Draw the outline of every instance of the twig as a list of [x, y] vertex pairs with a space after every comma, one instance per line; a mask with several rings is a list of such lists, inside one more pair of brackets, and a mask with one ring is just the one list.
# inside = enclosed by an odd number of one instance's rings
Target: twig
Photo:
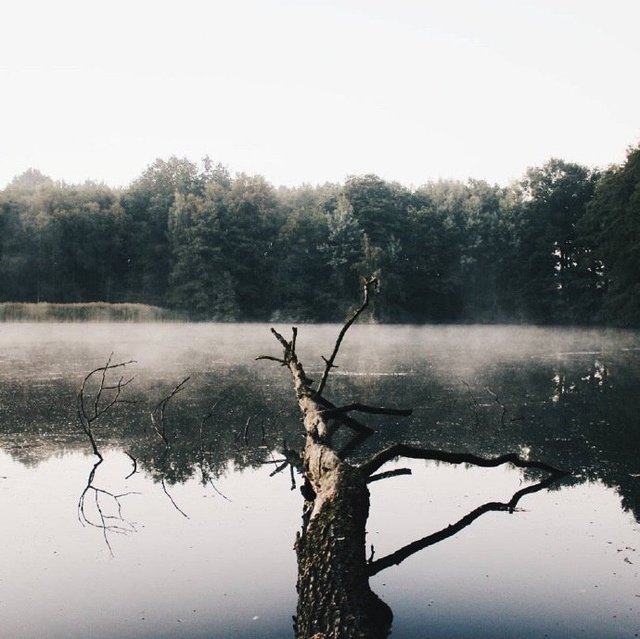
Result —
[[371, 544], [370, 549], [370, 555], [368, 559], [367, 558], [367, 563], [370, 564], [373, 562], [375, 555], [375, 548], [373, 544]]
[[206, 422], [212, 418], [215, 410], [217, 406], [223, 399], [219, 399], [212, 405], [208, 413], [201, 418], [199, 429], [199, 441], [200, 447], [201, 463], [204, 456], [204, 446], [203, 433]]
[[[135, 492], [129, 492], [117, 494], [95, 486], [94, 481], [97, 470], [104, 460], [100, 456], [89, 472], [86, 484], [79, 498], [77, 508], [77, 515], [80, 522], [83, 526], [88, 526], [100, 529], [104, 540], [111, 555], [115, 556], [109, 538], [109, 533], [126, 534], [136, 531], [135, 524], [123, 517], [121, 499], [130, 495], [139, 494]], [[87, 497], [90, 493], [94, 495], [93, 503], [97, 517], [97, 522], [87, 512]], [[103, 498], [113, 505], [116, 514], [112, 515], [107, 513]]]
[[[113, 353], [108, 356], [106, 364], [91, 371], [83, 379], [77, 398], [77, 414], [82, 428], [89, 440], [94, 454], [100, 459], [102, 459], [93, 431], [93, 426], [95, 422], [115, 405], [125, 401], [120, 399], [122, 391], [134, 378], [132, 377], [125, 382], [122, 376], [115, 385], [108, 385], [106, 381], [108, 373], [116, 369], [135, 363], [135, 360], [111, 364]], [[100, 375], [99, 386], [89, 406], [89, 401], [87, 397], [87, 386], [95, 375]], [[115, 391], [105, 403], [102, 402], [105, 391]]]
[[[290, 464], [289, 464], [288, 460], [284, 460], [279, 463], [279, 464], [270, 474], [269, 476], [272, 477], [286, 469]], [[269, 462], [267, 463], [271, 463], [273, 462]]]
[[345, 323], [340, 332], [336, 341], [332, 354], [328, 359], [323, 357], [326, 365], [316, 392], [318, 395], [322, 395], [331, 369], [335, 367], [334, 363], [344, 337], [350, 327], [367, 307], [370, 300], [370, 294], [372, 290], [377, 289], [379, 283], [377, 278], [373, 277], [368, 277], [364, 283], [364, 287], [363, 301], [360, 306], [354, 313], [350, 319]]
[[[169, 441], [166, 434], [166, 424], [165, 413], [167, 405], [172, 398], [183, 390], [186, 384], [190, 380], [190, 376], [188, 376], [173, 388], [174, 389], [160, 401], [154, 410], [150, 414], [151, 421], [155, 431], [162, 438], [167, 448], [169, 445]], [[153, 413], [159, 410], [159, 419], [160, 427], [158, 427]]]
[[485, 387], [485, 390], [490, 394], [501, 409], [501, 426], [505, 428], [505, 419], [507, 411], [505, 404], [501, 402], [497, 394], [488, 387]]
[[208, 482], [211, 486], [215, 492], [227, 501], [231, 502], [231, 500], [218, 489], [210, 478], [209, 478]]
[[168, 491], [166, 487], [164, 478], [161, 479], [161, 484], [163, 491], [177, 511], [186, 518], [189, 519], [189, 517], [177, 504], [173, 498]]
[[125, 451], [125, 453], [131, 460], [133, 464], [133, 468], [131, 472], [124, 479], [128, 479], [132, 476], [137, 472], [137, 460], [127, 451]]

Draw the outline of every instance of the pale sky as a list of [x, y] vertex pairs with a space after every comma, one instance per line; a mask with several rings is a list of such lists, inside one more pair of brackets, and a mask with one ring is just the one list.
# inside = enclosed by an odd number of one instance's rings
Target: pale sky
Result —
[[206, 155], [235, 171], [263, 175], [276, 186], [344, 180], [347, 175], [372, 173], [413, 186], [441, 178], [476, 178], [504, 184], [521, 177], [525, 170], [555, 157], [596, 167], [623, 161], [627, 147], [640, 143], [640, 0], [110, 0], [5, 0], [0, 6], [0, 189], [14, 176], [32, 166], [60, 181], [79, 182], [89, 178], [116, 186], [128, 184], [158, 157], [183, 156], [195, 161]]

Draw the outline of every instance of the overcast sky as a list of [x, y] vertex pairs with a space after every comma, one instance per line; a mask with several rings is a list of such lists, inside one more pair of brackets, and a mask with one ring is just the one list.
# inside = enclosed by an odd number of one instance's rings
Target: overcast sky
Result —
[[197, 161], [206, 154], [232, 171], [262, 174], [275, 185], [343, 181], [347, 175], [371, 173], [412, 186], [441, 178], [478, 178], [505, 184], [553, 156], [597, 167], [623, 161], [628, 146], [640, 143], [640, 0], [226, 0], [108, 0], [6, 0], [0, 7], [0, 187], [31, 166], [67, 183], [90, 179], [125, 186], [158, 157], [184, 156]]

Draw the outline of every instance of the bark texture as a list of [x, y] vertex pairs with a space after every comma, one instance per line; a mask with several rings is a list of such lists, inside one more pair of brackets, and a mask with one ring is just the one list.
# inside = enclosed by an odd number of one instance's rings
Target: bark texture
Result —
[[[397, 444], [381, 451], [360, 466], [354, 466], [344, 461], [347, 449], [353, 449], [354, 444], [339, 452], [331, 444], [333, 432], [340, 426], [345, 426], [357, 433], [354, 442], [361, 441], [374, 432], [349, 414], [354, 411], [377, 414], [410, 415], [412, 411], [368, 406], [357, 403], [337, 407], [324, 397], [323, 392], [346, 331], [368, 305], [370, 293], [378, 286], [375, 277], [365, 281], [363, 302], [340, 332], [331, 356], [324, 359], [326, 366], [317, 389], [313, 387], [296, 355], [297, 330], [293, 327], [291, 342], [272, 329], [283, 350], [283, 357], [264, 356], [257, 358], [275, 361], [289, 369], [306, 433], [305, 445], [301, 458], [305, 481], [302, 491], [305, 498], [302, 530], [298, 533], [295, 546], [298, 562], [298, 603], [294, 626], [296, 639], [383, 639], [389, 635], [393, 616], [391, 610], [369, 587], [370, 576], [399, 563], [416, 552], [451, 536], [486, 512], [498, 509], [513, 512], [521, 496], [543, 489], [565, 474], [541, 462], [525, 460], [514, 454], [488, 459], [465, 453], [452, 453]], [[384, 463], [398, 457], [406, 457], [485, 466], [497, 466], [505, 463], [547, 471], [552, 474], [544, 482], [519, 490], [508, 503], [491, 502], [476, 509], [457, 522], [370, 564], [365, 557], [366, 524], [369, 512], [369, 481], [411, 472], [406, 468], [373, 475]]]
[[369, 586], [365, 549], [365, 529], [369, 508], [369, 493], [362, 475], [354, 468], [344, 463], [339, 463], [325, 473], [319, 485], [320, 492], [315, 501], [305, 504], [312, 513], [296, 542], [298, 565], [298, 602], [295, 634], [298, 639], [318, 638], [333, 639], [369, 638], [374, 639], [387, 637], [391, 626], [392, 616], [390, 608], [373, 593]]
[[283, 363], [290, 371], [306, 434], [302, 460], [305, 475], [303, 525], [295, 544], [298, 561], [298, 608], [294, 626], [296, 639], [381, 639], [388, 636], [392, 619], [391, 609], [370, 590], [365, 547], [366, 522], [369, 512], [369, 494], [365, 476], [356, 468], [341, 459], [331, 445], [331, 436], [336, 426], [327, 415], [334, 415], [334, 419], [343, 419], [338, 410], [314, 391], [295, 352], [295, 329], [290, 343], [274, 330], [273, 332], [284, 348]]

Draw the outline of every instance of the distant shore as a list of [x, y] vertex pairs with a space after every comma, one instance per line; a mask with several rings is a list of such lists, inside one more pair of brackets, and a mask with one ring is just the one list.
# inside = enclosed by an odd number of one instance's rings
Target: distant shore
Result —
[[184, 316], [178, 312], [164, 308], [138, 303], [109, 303], [103, 302], [81, 303], [27, 303], [5, 302], [0, 304], [0, 322], [148, 322], [184, 320]]

